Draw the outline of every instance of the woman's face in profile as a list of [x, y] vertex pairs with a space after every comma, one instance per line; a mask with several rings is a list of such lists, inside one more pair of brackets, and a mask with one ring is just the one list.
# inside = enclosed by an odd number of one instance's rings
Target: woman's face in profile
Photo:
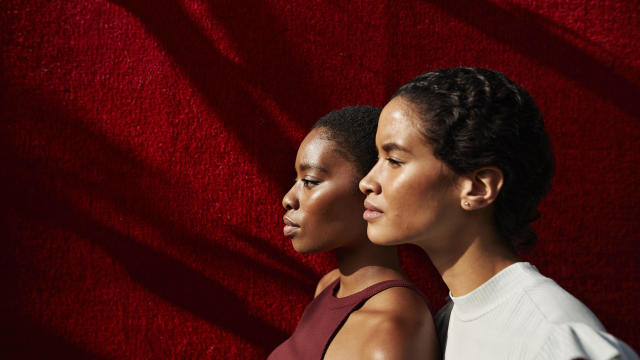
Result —
[[461, 211], [458, 191], [453, 183], [455, 179], [446, 165], [435, 157], [432, 149], [420, 131], [422, 124], [419, 114], [412, 103], [400, 97], [395, 97], [383, 108], [378, 125], [376, 136], [376, 145], [379, 155], [378, 161], [374, 167], [360, 182], [360, 189], [366, 195], [364, 219], [368, 222], [367, 235], [372, 242], [382, 245], [394, 245], [404, 243], [423, 245], [425, 240], [429, 241], [430, 246], [437, 246], [438, 241], [446, 241], [454, 219]]
[[284, 235], [290, 237], [294, 248], [297, 252], [306, 253], [325, 251], [352, 244], [366, 238], [366, 222], [362, 219], [364, 195], [358, 191], [357, 184], [360, 177], [354, 165], [339, 153], [340, 149], [336, 143], [323, 136], [326, 129], [316, 128], [306, 136], [298, 150], [295, 163], [296, 181], [284, 197], [282, 203], [287, 211], [284, 216]]

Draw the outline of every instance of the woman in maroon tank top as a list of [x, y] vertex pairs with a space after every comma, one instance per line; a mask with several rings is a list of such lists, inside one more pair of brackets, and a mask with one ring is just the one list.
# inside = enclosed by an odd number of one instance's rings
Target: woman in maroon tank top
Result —
[[338, 268], [327, 273], [318, 283], [314, 300], [307, 306], [294, 333], [269, 356], [269, 360], [298, 359], [433, 359], [440, 357], [432, 317], [424, 298], [416, 288], [408, 282], [400, 268], [396, 248], [379, 246], [371, 243], [366, 236], [366, 222], [362, 219], [364, 195], [358, 190], [358, 182], [376, 162], [375, 135], [380, 108], [353, 106], [332, 112], [319, 120], [300, 145], [295, 162], [296, 178], [295, 183], [284, 197], [284, 235], [290, 237], [295, 251], [302, 253], [333, 251], [337, 256]]

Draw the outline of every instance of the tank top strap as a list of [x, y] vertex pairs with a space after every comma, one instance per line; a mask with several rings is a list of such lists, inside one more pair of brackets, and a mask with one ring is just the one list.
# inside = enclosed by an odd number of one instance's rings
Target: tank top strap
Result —
[[306, 308], [293, 335], [271, 353], [268, 359], [273, 360], [308, 359], [322, 359], [327, 348], [335, 335], [353, 311], [357, 309], [371, 297], [391, 287], [406, 287], [412, 289], [420, 294], [427, 305], [426, 298], [414, 285], [407, 281], [399, 280], [393, 280], [383, 281], [358, 292], [338, 299], [335, 295], [340, 283], [338, 278], [321, 291]]
[[[404, 287], [409, 288], [415, 291], [420, 295], [429, 308], [429, 305], [427, 299], [421, 291], [413, 284], [404, 280], [387, 280], [375, 284], [363, 290], [348, 296], [340, 298], [333, 297], [332, 301], [331, 308], [338, 308], [357, 305], [357, 304], [361, 304], [378, 293], [393, 287]], [[339, 282], [335, 282], [329, 286], [332, 290], [331, 295], [335, 294], [335, 289], [339, 286]]]
[[339, 285], [340, 277], [337, 277], [337, 278], [324, 288], [316, 297], [333, 296], [334, 292], [335, 294], [336, 289]]
[[365, 290], [367, 299], [387, 289], [394, 287], [405, 287], [413, 290], [418, 293], [428, 306], [428, 302], [426, 297], [415, 285], [408, 281], [402, 280], [389, 280], [387, 281], [383, 281], [372, 286], [366, 289]]

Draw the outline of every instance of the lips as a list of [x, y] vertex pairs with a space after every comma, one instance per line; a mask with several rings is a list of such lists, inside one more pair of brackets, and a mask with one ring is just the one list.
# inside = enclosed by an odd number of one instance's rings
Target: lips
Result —
[[365, 210], [363, 214], [363, 219], [368, 222], [370, 222], [374, 221], [379, 218], [383, 215], [383, 211], [378, 208], [370, 202], [367, 200], [364, 204]]
[[284, 217], [283, 215], [283, 220], [285, 225], [283, 229], [283, 232], [284, 236], [290, 237], [294, 237], [296, 233], [300, 230], [300, 226], [296, 223], [294, 222], [285, 215]]

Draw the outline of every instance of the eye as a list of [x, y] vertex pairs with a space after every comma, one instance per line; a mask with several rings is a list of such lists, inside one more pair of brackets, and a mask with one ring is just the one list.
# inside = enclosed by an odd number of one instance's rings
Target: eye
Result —
[[300, 179], [300, 180], [305, 188], [309, 189], [320, 184], [320, 181], [313, 180], [304, 178], [302, 179]]
[[391, 157], [388, 157], [384, 159], [390, 164], [390, 166], [394, 167], [398, 167], [402, 165], [403, 163]]

